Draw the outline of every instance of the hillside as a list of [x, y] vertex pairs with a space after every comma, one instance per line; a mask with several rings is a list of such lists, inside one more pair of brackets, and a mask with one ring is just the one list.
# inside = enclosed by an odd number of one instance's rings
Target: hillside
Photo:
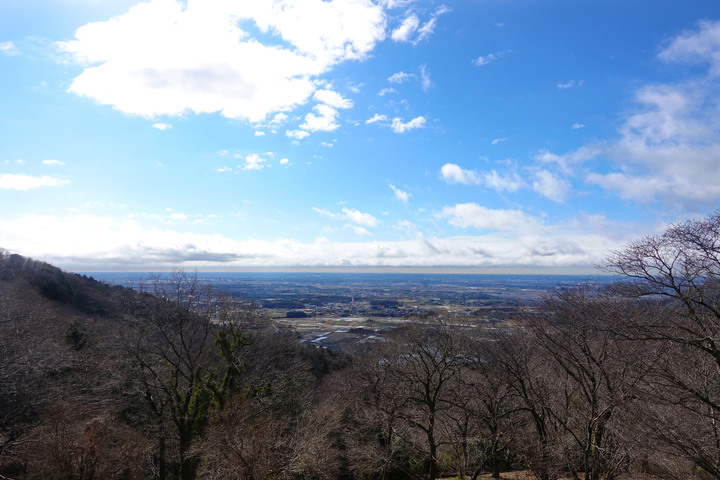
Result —
[[0, 475], [14, 479], [131, 480], [255, 479], [432, 480], [451, 476], [476, 479], [486, 472], [497, 478], [512, 470], [529, 470], [539, 480], [566, 478], [597, 480], [641, 478], [720, 479], [720, 386], [720, 213], [673, 226], [661, 235], [646, 237], [609, 256], [604, 268], [627, 279], [609, 284], [586, 284], [557, 289], [531, 305], [519, 306], [507, 323], [489, 323], [471, 314], [447, 312], [406, 319], [380, 340], [358, 341], [341, 354], [301, 344], [292, 328], [277, 328], [255, 304], [216, 291], [179, 270], [166, 279], [150, 278], [143, 293], [102, 283], [15, 255], [0, 253]]

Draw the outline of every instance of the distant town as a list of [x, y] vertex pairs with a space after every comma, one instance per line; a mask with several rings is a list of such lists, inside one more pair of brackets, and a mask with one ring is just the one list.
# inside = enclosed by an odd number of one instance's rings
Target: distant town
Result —
[[[412, 319], [419, 321], [428, 316], [445, 313], [467, 317], [470, 324], [479, 325], [495, 324], [505, 319], [520, 306], [527, 305], [555, 289], [584, 283], [609, 281], [610, 277], [569, 275], [438, 274], [376, 273], [197, 273], [201, 281], [233, 296], [256, 302], [266, 316], [273, 320], [279, 328], [293, 329], [307, 343], [330, 348], [341, 348], [349, 343], [384, 335], [398, 324]], [[106, 272], [87, 274], [101, 281], [140, 289], [152, 275], [147, 273]]]

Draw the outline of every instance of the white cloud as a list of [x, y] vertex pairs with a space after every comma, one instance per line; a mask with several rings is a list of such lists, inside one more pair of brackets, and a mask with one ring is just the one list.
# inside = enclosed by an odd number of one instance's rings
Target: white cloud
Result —
[[381, 90], [378, 93], [379, 96], [384, 96], [388, 94], [394, 93], [398, 93], [397, 92], [395, 89], [391, 88], [385, 88]]
[[276, 126], [280, 125], [284, 123], [289, 119], [288, 115], [287, 115], [283, 113], [276, 113], [270, 121], [269, 124], [275, 126]]
[[429, 20], [421, 24], [420, 18], [414, 14], [410, 14], [402, 21], [400, 25], [393, 30], [390, 37], [397, 42], [411, 42], [415, 45], [429, 38], [434, 32], [437, 22], [439, 16], [452, 11], [449, 7], [441, 4], [432, 14]]
[[458, 204], [451, 207], [444, 207], [440, 213], [436, 214], [436, 218], [448, 218], [448, 221], [452, 226], [460, 228], [473, 228], [481, 230], [519, 231], [526, 232], [538, 229], [542, 225], [538, 219], [518, 210], [489, 209], [474, 203], [466, 203], [464, 204]]
[[[670, 41], [659, 54], [660, 59], [667, 62], [706, 64], [708, 69], [689, 80], [676, 83], [650, 84], [638, 89], [634, 98], [638, 107], [626, 115], [616, 137], [598, 145], [581, 147], [613, 163], [615, 168], [608, 169], [605, 163], [603, 170], [586, 172], [584, 178], [587, 183], [617, 193], [621, 198], [644, 203], [660, 201], [674, 210], [699, 212], [716, 205], [720, 197], [720, 112], [717, 108], [720, 98], [720, 22], [699, 22], [697, 29], [682, 33]], [[583, 157], [582, 148], [571, 154], [562, 156], [544, 155], [545, 159], [567, 166], [573, 161], [572, 157]]]
[[417, 235], [418, 229], [416, 225], [412, 222], [408, 220], [398, 220], [394, 226], [395, 229], [402, 231], [410, 235]]
[[376, 227], [380, 222], [378, 219], [370, 214], [361, 212], [356, 209], [350, 209], [346, 207], [343, 207], [341, 213], [334, 213], [326, 209], [313, 207], [313, 210], [322, 216], [337, 220], [341, 219], [348, 220], [358, 225], [368, 227]]
[[405, 204], [407, 204], [411, 195], [409, 193], [399, 189], [392, 184], [389, 184], [390, 189], [391, 188], [394, 193], [395, 198]]
[[393, 118], [391, 128], [396, 133], [404, 133], [407, 131], [424, 127], [426, 120], [424, 116], [419, 116], [407, 122], [403, 122], [402, 118]]
[[292, 165], [287, 158], [283, 158], [280, 160], [280, 164], [283, 165]]
[[486, 186], [500, 192], [505, 191], [510, 192], [514, 192], [520, 189], [525, 184], [516, 172], [511, 175], [503, 176], [499, 175], [494, 169], [489, 172], [485, 172], [482, 177]]
[[[614, 173], [604, 174], [592, 173], [586, 176], [586, 183], [595, 184], [607, 190], [613, 190], [618, 192], [621, 198], [629, 200], [639, 201], [645, 203], [654, 200], [658, 195], [662, 195], [677, 189], [678, 185], [668, 179], [657, 176], [643, 175], [645, 176], [630, 176], [625, 173]], [[716, 197], [720, 195], [720, 185], [710, 186], [710, 192], [707, 187], [697, 192], [702, 196]], [[685, 190], [692, 189], [692, 185], [684, 185]]]
[[361, 212], [356, 209], [350, 209], [346, 207], [343, 207], [342, 212], [347, 219], [357, 224], [369, 227], [373, 227], [377, 226], [380, 222], [379, 220], [370, 214]]
[[172, 125], [167, 123], [154, 123], [151, 127], [162, 131], [171, 129], [172, 127]]
[[458, 165], [450, 163], [447, 163], [442, 166], [440, 172], [443, 179], [449, 183], [472, 184], [480, 184], [480, 178], [476, 171], [463, 169]]
[[267, 134], [263, 131], [258, 131], [257, 129], [254, 133], [254, 136], [259, 137], [264, 136]]
[[564, 203], [570, 189], [569, 183], [546, 170], [541, 170], [535, 173], [535, 178], [533, 182], [533, 190], [548, 199], [557, 203]]
[[354, 233], [360, 236], [372, 236], [372, 235], [368, 230], [363, 227], [359, 226], [355, 226], [349, 225], [348, 227], [352, 229]]
[[480, 56], [475, 59], [473, 63], [478, 66], [483, 66], [488, 64], [498, 59], [499, 57], [495, 54], [490, 53], [490, 54], [484, 56]]
[[490, 63], [494, 62], [498, 60], [507, 54], [511, 52], [511, 50], [503, 50], [505, 51], [500, 51], [482, 56], [478, 56], [473, 62], [474, 65], [479, 66], [484, 66]]
[[409, 42], [412, 36], [418, 28], [420, 23], [420, 19], [415, 15], [413, 14], [406, 17], [399, 26], [392, 31], [391, 36], [392, 39], [397, 42]]
[[9, 41], [5, 42], [0, 43], [0, 53], [2, 53], [8, 55], [19, 55], [20, 53], [19, 49], [17, 48], [13, 42]]
[[710, 75], [720, 75], [720, 22], [714, 22], [705, 20], [698, 23], [698, 29], [686, 31], [676, 37], [663, 49], [659, 55], [661, 59], [667, 62], [688, 63], [692, 64], [703, 63], [708, 63], [710, 67]]
[[412, 222], [398, 222], [396, 226], [412, 235], [412, 239], [401, 241], [336, 242], [322, 237], [305, 244], [286, 237], [271, 241], [254, 240], [235, 240], [219, 234], [197, 234], [144, 226], [139, 218], [114, 218], [76, 214], [58, 217], [47, 215], [27, 215], [14, 218], [0, 216], [0, 245], [12, 251], [77, 271], [137, 268], [167, 269], [173, 267], [193, 268], [197, 267], [326, 266], [415, 266], [500, 267], [521, 268], [534, 272], [543, 267], [584, 267], [589, 270], [603, 258], [609, 250], [618, 248], [639, 233], [626, 227], [615, 230], [605, 222], [582, 218], [566, 224], [544, 225], [536, 218], [515, 210], [492, 210], [468, 203], [469, 207], [456, 206], [448, 208], [437, 217], [455, 221], [460, 229], [478, 228], [483, 231], [475, 236], [466, 234], [444, 237], [426, 237], [418, 233]]
[[169, 217], [170, 219], [176, 221], [186, 221], [187, 219], [187, 215], [180, 213], [173, 213], [169, 215]]
[[47, 159], [42, 161], [42, 164], [46, 165], [61, 166], [65, 165], [65, 162], [54, 159]]
[[492, 140], [491, 145], [495, 145], [502, 142], [506, 141], [506, 138], [494, 138], [496, 139]]
[[353, 105], [352, 101], [343, 97], [338, 93], [327, 88], [326, 89], [318, 90], [314, 93], [314, 99], [322, 103], [334, 108], [339, 109], [350, 109]]
[[314, 207], [313, 206], [313, 210], [325, 217], [335, 219], [339, 216], [325, 209]]
[[217, 169], [216, 170], [216, 171], [221, 173], [233, 171], [231, 167], [224, 166], [226, 167], [221, 167]]
[[499, 192], [514, 192], [525, 186], [525, 182], [515, 172], [504, 176], [497, 173], [497, 171], [493, 170], [481, 174], [473, 170], [464, 169], [457, 165], [450, 163], [446, 163], [441, 168], [440, 172], [442, 179], [449, 183], [456, 183], [468, 185], [484, 185], [489, 188]]
[[309, 136], [311, 134], [306, 131], [298, 130], [287, 130], [285, 133], [286, 137], [293, 138], [297, 140], [301, 140]]
[[562, 82], [557, 84], [557, 88], [562, 90], [572, 88], [578, 86], [582, 86], [583, 82], [582, 80], [579, 81], [571, 80], [567, 82]]
[[305, 117], [305, 121], [299, 126], [302, 130], [311, 132], [322, 131], [333, 131], [340, 127], [336, 121], [339, 113], [335, 108], [324, 104], [319, 104], [312, 109], [318, 114], [312, 113], [308, 113]]
[[404, 7], [417, 1], [418, 0], [380, 0], [379, 4], [380, 3], [389, 9]]
[[585, 125], [577, 122], [571, 126], [571, 129], [580, 129], [585, 127]]
[[391, 83], [393, 83], [398, 84], [403, 83], [411, 79], [415, 78], [415, 75], [400, 71], [402, 72], [393, 73], [387, 80]]
[[384, 122], [388, 120], [387, 116], [383, 114], [377, 114], [377, 112], [374, 116], [364, 122], [367, 124], [369, 124], [377, 122]]
[[247, 171], [253, 170], [257, 171], [269, 166], [264, 163], [268, 160], [261, 157], [257, 154], [253, 153], [246, 156], [245, 159], [245, 164], [237, 166]]
[[564, 155], [553, 154], [552, 152], [544, 151], [536, 155], [535, 158], [538, 162], [545, 164], [557, 164], [564, 172], [570, 172], [573, 166], [595, 159], [602, 155], [605, 150], [599, 146], [590, 144], [583, 146], [574, 151]]
[[21, 174], [0, 174], [0, 190], [15, 190], [22, 191], [36, 188], [60, 186], [69, 183], [69, 181], [48, 176], [42, 176], [38, 177]]
[[[228, 118], [260, 122], [270, 115], [291, 110], [307, 101], [316, 90], [315, 80], [339, 63], [348, 60], [365, 58], [385, 35], [385, 16], [382, 7], [365, 0], [309, 0], [300, 2], [261, 0], [250, 2], [212, 2], [189, 0], [186, 7], [180, 0], [151, 0], [132, 7], [127, 13], [103, 22], [90, 23], [78, 29], [75, 40], [59, 43], [59, 48], [87, 68], [73, 81], [69, 90], [125, 112], [150, 117], [161, 115], [180, 115], [186, 113], [219, 113]], [[266, 45], [264, 36], [253, 38], [244, 24], [258, 28], [269, 39]]]
[[431, 88], [432, 84], [432, 81], [431, 81], [429, 72], [427, 68], [427, 65], [423, 65], [420, 67], [421, 83], [423, 91], [427, 91]]

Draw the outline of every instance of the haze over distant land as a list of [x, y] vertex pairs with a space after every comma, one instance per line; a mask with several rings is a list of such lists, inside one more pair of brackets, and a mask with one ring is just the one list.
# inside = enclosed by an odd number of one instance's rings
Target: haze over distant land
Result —
[[418, 271], [486, 273], [588, 273], [612, 251], [643, 235], [660, 232], [673, 222], [707, 215], [720, 206], [720, 2], [714, 0], [553, 2], [549, 1], [440, 2], [427, 0], [237, 1], [31, 0], [0, 4], [0, 247], [75, 271], [161, 271], [176, 267], [209, 271]]
[[[605, 274], [595, 268], [585, 267], [550, 268], [536, 267], [532, 268], [526, 267], [393, 267], [302, 267], [285, 266], [281, 267], [246, 267], [224, 268], [197, 268], [193, 270], [202, 273], [272, 273], [310, 273], [333, 274], [355, 273], [360, 274], [434, 274], [473, 275], [588, 275], [596, 276]], [[168, 269], [156, 269], [142, 268], [119, 270], [83, 270], [77, 272], [87, 274], [118, 273], [163, 273], [172, 272], [177, 267]]]

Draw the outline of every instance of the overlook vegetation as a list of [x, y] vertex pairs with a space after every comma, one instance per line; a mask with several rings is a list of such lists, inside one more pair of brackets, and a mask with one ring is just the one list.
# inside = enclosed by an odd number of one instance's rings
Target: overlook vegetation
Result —
[[177, 270], [168, 281], [153, 276], [139, 290], [111, 286], [0, 250], [0, 478], [27, 479], [436, 479], [444, 475], [473, 480], [484, 474], [498, 478], [509, 470], [525, 470], [538, 479], [720, 478], [720, 214], [671, 226], [663, 235], [646, 237], [610, 254], [603, 267], [622, 278], [609, 286], [586, 285], [554, 291], [531, 307], [521, 308], [503, 325], [483, 326], [467, 316], [426, 315], [394, 330], [384, 341], [359, 343], [340, 353], [301, 344], [291, 330], [277, 328], [253, 302], [231, 297], [199, 283], [196, 276]]

